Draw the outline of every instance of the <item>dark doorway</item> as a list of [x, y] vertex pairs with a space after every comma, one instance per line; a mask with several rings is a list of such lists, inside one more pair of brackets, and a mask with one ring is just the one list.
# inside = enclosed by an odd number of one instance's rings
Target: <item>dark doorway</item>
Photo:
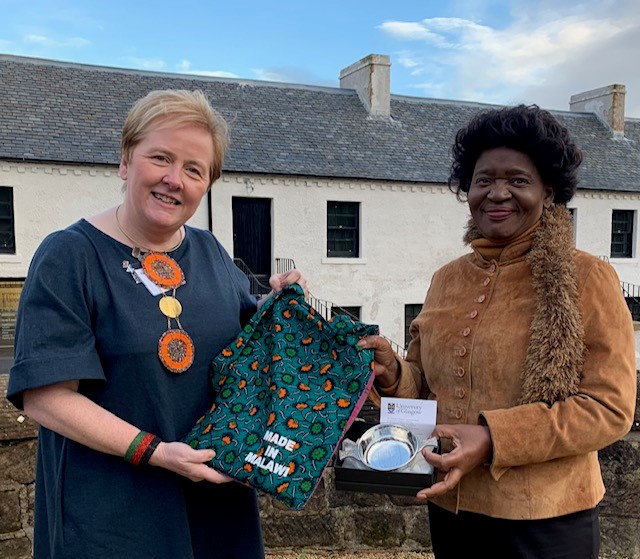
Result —
[[260, 282], [268, 284], [268, 279], [271, 273], [271, 199], [261, 198], [254, 198], [232, 197], [234, 258], [241, 259], [246, 266], [257, 278]]

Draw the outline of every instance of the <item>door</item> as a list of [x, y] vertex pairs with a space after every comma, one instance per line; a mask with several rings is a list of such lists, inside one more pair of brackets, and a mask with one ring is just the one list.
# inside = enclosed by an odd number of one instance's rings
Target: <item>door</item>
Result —
[[241, 259], [260, 282], [268, 285], [268, 279], [271, 274], [271, 199], [261, 198], [232, 197], [234, 257]]

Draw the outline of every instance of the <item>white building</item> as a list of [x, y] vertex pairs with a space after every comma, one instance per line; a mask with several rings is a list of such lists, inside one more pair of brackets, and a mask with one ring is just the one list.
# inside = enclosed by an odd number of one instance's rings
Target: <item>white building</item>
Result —
[[[231, 124], [231, 149], [222, 175], [190, 224], [212, 229], [232, 256], [242, 258], [256, 275], [269, 275], [291, 258], [308, 278], [313, 296], [358, 313], [362, 321], [380, 324], [382, 334], [404, 346], [406, 328], [424, 299], [433, 271], [465, 250], [461, 238], [468, 211], [446, 187], [449, 165], [449, 147], [456, 131], [487, 105], [391, 95], [389, 58], [373, 54], [340, 72], [340, 88], [319, 87], [137, 71], [66, 63], [0, 55], [0, 232], [1, 354], [10, 359], [17, 296], [36, 247], [48, 233], [120, 202], [122, 195], [117, 171], [120, 130], [127, 110], [134, 101], [153, 89], [202, 89]], [[640, 119], [624, 119], [624, 86], [615, 85], [571, 97], [570, 111], [554, 111], [584, 151], [580, 188], [570, 207], [574, 209], [577, 247], [610, 260], [624, 282], [640, 285], [637, 218], [640, 207]]]

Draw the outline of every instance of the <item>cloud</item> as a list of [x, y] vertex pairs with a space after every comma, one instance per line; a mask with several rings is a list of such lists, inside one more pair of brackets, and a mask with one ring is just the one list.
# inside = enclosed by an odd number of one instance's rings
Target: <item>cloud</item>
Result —
[[622, 84], [626, 85], [625, 114], [640, 119], [640, 76], [637, 69], [637, 60], [630, 53], [640, 53], [640, 31], [636, 28], [626, 30], [614, 40], [582, 50], [565, 63], [553, 69], [538, 83], [530, 85], [522, 90], [522, 96], [531, 102], [536, 102], [543, 106], [568, 110], [571, 95], [613, 84]]
[[630, 0], [590, 0], [578, 5], [567, 0], [541, 0], [535, 3], [509, 2], [510, 10], [494, 14], [483, 14], [485, 23], [462, 18], [431, 18], [413, 22], [387, 21], [378, 27], [384, 34], [406, 46], [395, 54], [393, 62], [402, 68], [411, 87], [427, 95], [494, 103], [535, 102], [545, 107], [568, 109], [569, 95], [613, 83], [624, 83], [628, 86], [627, 114], [640, 117], [640, 107], [631, 90], [632, 86], [640, 99], [640, 77], [631, 53], [640, 51], [640, 4]]
[[177, 69], [182, 72], [188, 72], [191, 66], [191, 62], [185, 59], [186, 60], [181, 60], [177, 65]]
[[23, 39], [25, 43], [51, 48], [80, 48], [88, 46], [92, 44], [90, 41], [81, 37], [71, 37], [63, 39], [54, 39], [45, 35], [35, 34], [28, 34]]
[[404, 51], [406, 52], [401, 52], [397, 53], [397, 59], [396, 57], [397, 62], [403, 66], [403, 67], [412, 69], [421, 66], [421, 62], [417, 59], [412, 57], [411, 53]]
[[184, 73], [206, 76], [210, 77], [233, 78], [239, 78], [238, 75], [231, 72], [219, 70], [190, 70]]
[[206, 70], [192, 69], [192, 64], [189, 60], [183, 59], [176, 66], [177, 70], [181, 73], [196, 75], [206, 76], [211, 77], [234, 78], [238, 78], [239, 76], [231, 72], [220, 70]]
[[423, 40], [435, 42], [439, 41], [439, 36], [429, 30], [427, 26], [420, 22], [388, 21], [377, 27], [387, 34], [395, 38], [411, 40]]
[[319, 78], [311, 72], [299, 67], [289, 66], [281, 67], [261, 68], [252, 69], [256, 79], [260, 80], [278, 82], [300, 84], [307, 84], [334, 87], [336, 86], [336, 80], [328, 80]]
[[165, 61], [159, 58], [147, 58], [131, 56], [127, 56], [126, 59], [130, 64], [136, 67], [146, 70], [156, 71], [160, 71], [165, 69], [166, 65]]
[[255, 75], [256, 79], [260, 80], [277, 82], [294, 83], [297, 81], [296, 77], [300, 71], [292, 71], [291, 68], [282, 67], [280, 68], [262, 68], [252, 69]]

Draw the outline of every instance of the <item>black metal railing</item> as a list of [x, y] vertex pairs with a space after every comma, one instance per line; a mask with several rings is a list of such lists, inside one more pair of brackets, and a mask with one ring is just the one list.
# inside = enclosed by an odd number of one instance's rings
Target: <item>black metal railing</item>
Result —
[[640, 286], [625, 282], [621, 282], [623, 294], [634, 321], [640, 321]]
[[248, 277], [250, 284], [250, 293], [257, 296], [269, 293], [271, 289], [268, 282], [269, 278], [265, 275], [258, 275], [254, 274], [244, 261], [239, 258], [233, 258], [234, 264]]
[[[332, 302], [320, 299], [309, 292], [307, 298], [307, 302], [313, 307], [327, 320], [332, 320], [332, 309], [337, 306], [332, 303]], [[387, 337], [381, 334], [390, 344], [393, 350], [402, 357], [404, 357], [406, 353], [406, 349]], [[340, 307], [340, 312], [336, 314], [345, 315], [355, 321], [360, 321], [359, 317], [356, 316]]]
[[291, 258], [276, 258], [276, 273], [284, 273], [291, 270], [295, 268], [295, 261]]

